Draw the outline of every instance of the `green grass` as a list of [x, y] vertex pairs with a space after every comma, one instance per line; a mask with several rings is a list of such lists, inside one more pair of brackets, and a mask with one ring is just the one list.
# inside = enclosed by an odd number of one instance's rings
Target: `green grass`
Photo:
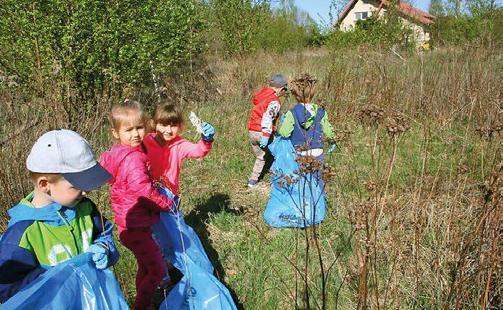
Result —
[[[295, 230], [277, 230], [269, 228], [264, 224], [262, 216], [267, 200], [267, 196], [256, 192], [249, 192], [245, 186], [254, 160], [246, 132], [243, 128], [247, 118], [247, 113], [237, 113], [240, 117], [239, 121], [222, 123], [220, 118], [208, 117], [204, 119], [216, 125], [216, 140], [215, 145], [209, 156], [201, 160], [185, 160], [181, 176], [181, 194], [186, 221], [190, 225], [195, 228], [215, 266], [217, 276], [236, 294], [242, 306], [248, 309], [278, 309], [278, 307], [291, 307], [295, 282], [293, 267], [286, 261], [294, 256], [296, 242], [302, 247], [302, 232]], [[339, 241], [347, 238], [349, 228], [347, 223], [335, 220], [333, 209], [327, 213], [327, 222], [320, 228], [327, 259], [332, 258], [343, 253], [341, 257], [347, 259], [351, 251], [351, 242], [345, 245]], [[131, 280], [134, 259], [128, 251], [123, 250], [121, 263], [114, 270], [127, 294], [134, 291], [134, 284]], [[331, 274], [329, 290], [334, 289], [336, 283], [342, 282], [335, 267]], [[195, 111], [201, 115], [207, 114], [203, 109]], [[311, 263], [314, 269], [317, 264], [313, 259]], [[188, 127], [185, 136], [191, 137]], [[334, 207], [337, 202], [330, 202]], [[299, 255], [297, 263], [301, 264]]]
[[[296, 273], [294, 266], [303, 270], [306, 244], [305, 230], [273, 229], [264, 224], [263, 213], [268, 198], [266, 194], [248, 191], [245, 185], [254, 161], [246, 127], [253, 91], [258, 89], [270, 74], [280, 71], [291, 76], [308, 70], [322, 80], [318, 99], [328, 104], [329, 115], [339, 137], [347, 130], [347, 137], [338, 141], [339, 148], [327, 161], [337, 174], [327, 186], [327, 218], [318, 228], [318, 238], [325, 269], [332, 265], [327, 277], [327, 309], [355, 309], [358, 305], [362, 253], [369, 253], [366, 306], [375, 308], [425, 309], [455, 306], [456, 297], [465, 296], [461, 305], [467, 307], [476, 303], [485, 286], [487, 265], [478, 249], [491, 249], [491, 226], [487, 223], [483, 234], [476, 230], [485, 209], [483, 185], [502, 158], [500, 133], [489, 142], [482, 139], [474, 132], [477, 126], [495, 121], [499, 110], [493, 99], [499, 97], [497, 66], [501, 67], [501, 57], [488, 56], [445, 54], [439, 52], [424, 55], [424, 94], [418, 85], [421, 62], [416, 57], [403, 62], [378, 54], [352, 53], [341, 55], [318, 54], [314, 57], [297, 54], [274, 57], [262, 54], [238, 60], [215, 60], [215, 79], [223, 94], [210, 100], [184, 106], [186, 116], [192, 110], [216, 127], [215, 144], [209, 155], [201, 160], [188, 159], [183, 163], [180, 191], [186, 222], [196, 230], [215, 268], [215, 275], [231, 290], [239, 305], [247, 309], [291, 309], [303, 307], [301, 273]], [[367, 101], [393, 112], [400, 111], [410, 122], [411, 128], [400, 137], [387, 189], [386, 185], [394, 146], [382, 123], [378, 132], [378, 140], [373, 159], [371, 155], [375, 132], [360, 123], [356, 114]], [[119, 244], [121, 258], [114, 271], [129, 302], [134, 300], [136, 263], [131, 253]], [[317, 255], [311, 238], [307, 276], [311, 292], [311, 308], [320, 308], [321, 278]], [[91, 196], [106, 217], [112, 218], [107, 191], [105, 187]], [[102, 128], [89, 139], [99, 153], [111, 145], [106, 128]], [[461, 254], [471, 265], [459, 267], [466, 278], [452, 281]], [[2, 178], [8, 193], [17, 193], [21, 183]], [[3, 150], [2, 155], [14, 154], [18, 158], [27, 143], [24, 139], [11, 151]], [[194, 143], [199, 137], [188, 123], [182, 134]], [[465, 108], [470, 97], [478, 98], [471, 119]], [[488, 68], [485, 74], [474, 66], [463, 66], [467, 59]], [[467, 82], [466, 75], [487, 87], [479, 88]], [[6, 161], [1, 168], [10, 172], [16, 163]], [[285, 99], [284, 110], [293, 105], [293, 98]], [[432, 92], [435, 96], [426, 108], [419, 104], [428, 101]], [[455, 297], [447, 300], [451, 287], [455, 287]], [[378, 69], [391, 66], [383, 76]], [[375, 183], [376, 189], [370, 190], [369, 183]], [[462, 252], [465, 244], [470, 251]]]

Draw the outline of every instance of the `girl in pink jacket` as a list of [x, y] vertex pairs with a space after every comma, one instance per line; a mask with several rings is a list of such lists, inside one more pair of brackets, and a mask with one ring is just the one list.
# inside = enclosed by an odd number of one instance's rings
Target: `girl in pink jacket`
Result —
[[178, 106], [171, 104], [162, 104], [156, 108], [153, 118], [155, 132], [147, 135], [143, 141], [151, 165], [150, 170], [152, 178], [170, 189], [176, 195], [178, 195], [180, 170], [182, 161], [186, 158], [201, 158], [206, 156], [212, 148], [213, 142], [213, 138], [215, 131], [213, 126], [205, 122], [201, 123], [201, 139], [195, 144], [188, 141], [179, 135], [183, 124], [183, 118], [182, 113]]
[[153, 184], [149, 174], [148, 159], [141, 144], [146, 132], [146, 118], [139, 103], [135, 101], [127, 100], [124, 103], [113, 107], [109, 117], [114, 138], [119, 142], [101, 156], [100, 163], [113, 176], [110, 181], [111, 187], [111, 202], [120, 242], [133, 252], [137, 260], [138, 268], [136, 279], [137, 294], [133, 309], [148, 309], [152, 301], [153, 293], [166, 275], [166, 267], [159, 248], [152, 237], [151, 226], [159, 221], [160, 212], [170, 210], [173, 202], [159, 193]]

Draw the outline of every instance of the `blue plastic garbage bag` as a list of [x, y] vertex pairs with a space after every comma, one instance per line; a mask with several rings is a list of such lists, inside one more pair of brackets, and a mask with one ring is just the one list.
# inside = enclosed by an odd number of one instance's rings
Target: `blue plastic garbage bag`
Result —
[[191, 260], [209, 273], [213, 273], [214, 268], [209, 259], [199, 238], [193, 229], [185, 223], [182, 211], [178, 209], [167, 212], [161, 212], [160, 222], [153, 226], [153, 231], [154, 237], [159, 244], [164, 257], [167, 260], [183, 273], [185, 267], [184, 262], [177, 253], [186, 253]]
[[[168, 296], [160, 306], [159, 309], [196, 310], [232, 310], [237, 309], [231, 296], [227, 289], [218, 279], [195, 263], [190, 260], [190, 258], [186, 258], [186, 270], [188, 271], [170, 292]], [[183, 261], [183, 254], [178, 254]]]
[[108, 269], [102, 270], [97, 270], [91, 258], [92, 254], [88, 253], [84, 253], [57, 265], [47, 271], [0, 306], [1, 310], [14, 309], [99, 309], [107, 310], [118, 309], [129, 309], [128, 305], [112, 272]]
[[271, 167], [273, 187], [264, 214], [264, 219], [267, 224], [273, 227], [280, 228], [304, 228], [319, 223], [324, 220], [326, 205], [325, 194], [321, 182], [312, 174], [299, 175], [299, 167], [296, 161], [296, 155], [295, 150], [289, 139], [281, 138], [276, 138], [269, 147], [271, 152], [274, 157], [274, 161]]
[[[185, 223], [183, 215], [178, 204], [172, 211], [161, 213], [161, 218], [159, 223], [153, 226], [153, 234], [158, 243], [165, 258], [184, 275], [182, 278], [170, 292], [168, 296], [159, 307], [159, 309], [166, 309], [197, 310], [201, 309], [228, 310], [236, 309], [232, 297], [227, 289], [217, 278], [213, 276], [213, 267], [205, 252], [200, 240], [194, 230]], [[163, 189], [163, 194], [174, 196], [172, 193], [167, 193], [168, 189]]]

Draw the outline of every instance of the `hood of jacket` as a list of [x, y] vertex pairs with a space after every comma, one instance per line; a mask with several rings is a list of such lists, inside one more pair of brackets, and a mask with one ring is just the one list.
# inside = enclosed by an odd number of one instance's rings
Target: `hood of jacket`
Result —
[[34, 193], [32, 192], [12, 208], [8, 210], [9, 218], [8, 228], [18, 222], [26, 220], [42, 221], [55, 226], [64, 225], [65, 223], [62, 217], [69, 221], [75, 218], [76, 212], [74, 208], [66, 207], [54, 202], [43, 207], [35, 207], [32, 203]]
[[294, 107], [294, 112], [297, 119], [302, 128], [309, 130], [309, 128], [313, 125], [319, 109], [317, 104], [309, 104], [299, 103], [298, 106]]
[[102, 166], [113, 176], [108, 182], [110, 184], [114, 184], [121, 164], [125, 157], [130, 153], [138, 151], [143, 151], [141, 146], [136, 147], [132, 147], [120, 144], [116, 144], [108, 151], [104, 152], [101, 156], [99, 161]]
[[268, 104], [271, 100], [279, 100], [279, 99], [275, 92], [272, 88], [268, 87], [264, 87], [266, 88], [262, 88], [254, 97], [253, 100], [253, 104], [256, 105], [263, 104], [266, 100]]

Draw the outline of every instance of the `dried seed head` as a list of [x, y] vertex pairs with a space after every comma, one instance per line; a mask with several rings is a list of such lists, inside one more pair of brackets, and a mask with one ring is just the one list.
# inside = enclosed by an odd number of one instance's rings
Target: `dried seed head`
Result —
[[383, 118], [384, 118], [384, 110], [377, 106], [371, 104], [367, 104], [357, 113], [357, 117], [360, 121], [363, 124], [373, 126], [377, 126], [381, 123]]
[[318, 80], [313, 76], [307, 73], [304, 73], [297, 76], [290, 82], [290, 86], [291, 92], [296, 98], [299, 102], [308, 103], [312, 102], [312, 100], [315, 94], [315, 86]]
[[364, 183], [366, 187], [366, 189], [370, 192], [374, 191], [377, 187], [377, 186], [376, 182], [372, 181], [368, 181]]
[[462, 164], [457, 167], [458, 174], [467, 174], [465, 173], [469, 172], [469, 167], [467, 165], [463, 164]]
[[283, 180], [279, 180], [278, 183], [278, 184], [280, 188], [284, 188], [285, 186], [285, 184]]
[[294, 183], [292, 177], [288, 175], [284, 176], [285, 180], [288, 185], [290, 185]]
[[398, 114], [395, 114], [387, 118], [386, 125], [387, 131], [390, 136], [393, 137], [404, 133], [410, 129], [410, 126], [406, 120], [402, 115]]
[[336, 173], [334, 168], [329, 166], [330, 165], [325, 164], [322, 169], [320, 173], [321, 173], [321, 177], [323, 181], [327, 184], [332, 181], [336, 177]]
[[488, 126], [480, 126], [476, 128], [476, 131], [479, 136], [483, 139], [489, 141], [491, 140], [495, 133], [500, 133], [503, 129], [503, 124], [496, 124], [498, 125]]
[[349, 220], [356, 230], [361, 230], [365, 228], [366, 218], [368, 214], [368, 212], [371, 208], [371, 205], [367, 202], [361, 202], [353, 205], [353, 208], [349, 210]]
[[307, 174], [322, 170], [323, 165], [320, 160], [313, 156], [300, 156], [297, 158], [297, 162], [299, 166], [301, 174]]

